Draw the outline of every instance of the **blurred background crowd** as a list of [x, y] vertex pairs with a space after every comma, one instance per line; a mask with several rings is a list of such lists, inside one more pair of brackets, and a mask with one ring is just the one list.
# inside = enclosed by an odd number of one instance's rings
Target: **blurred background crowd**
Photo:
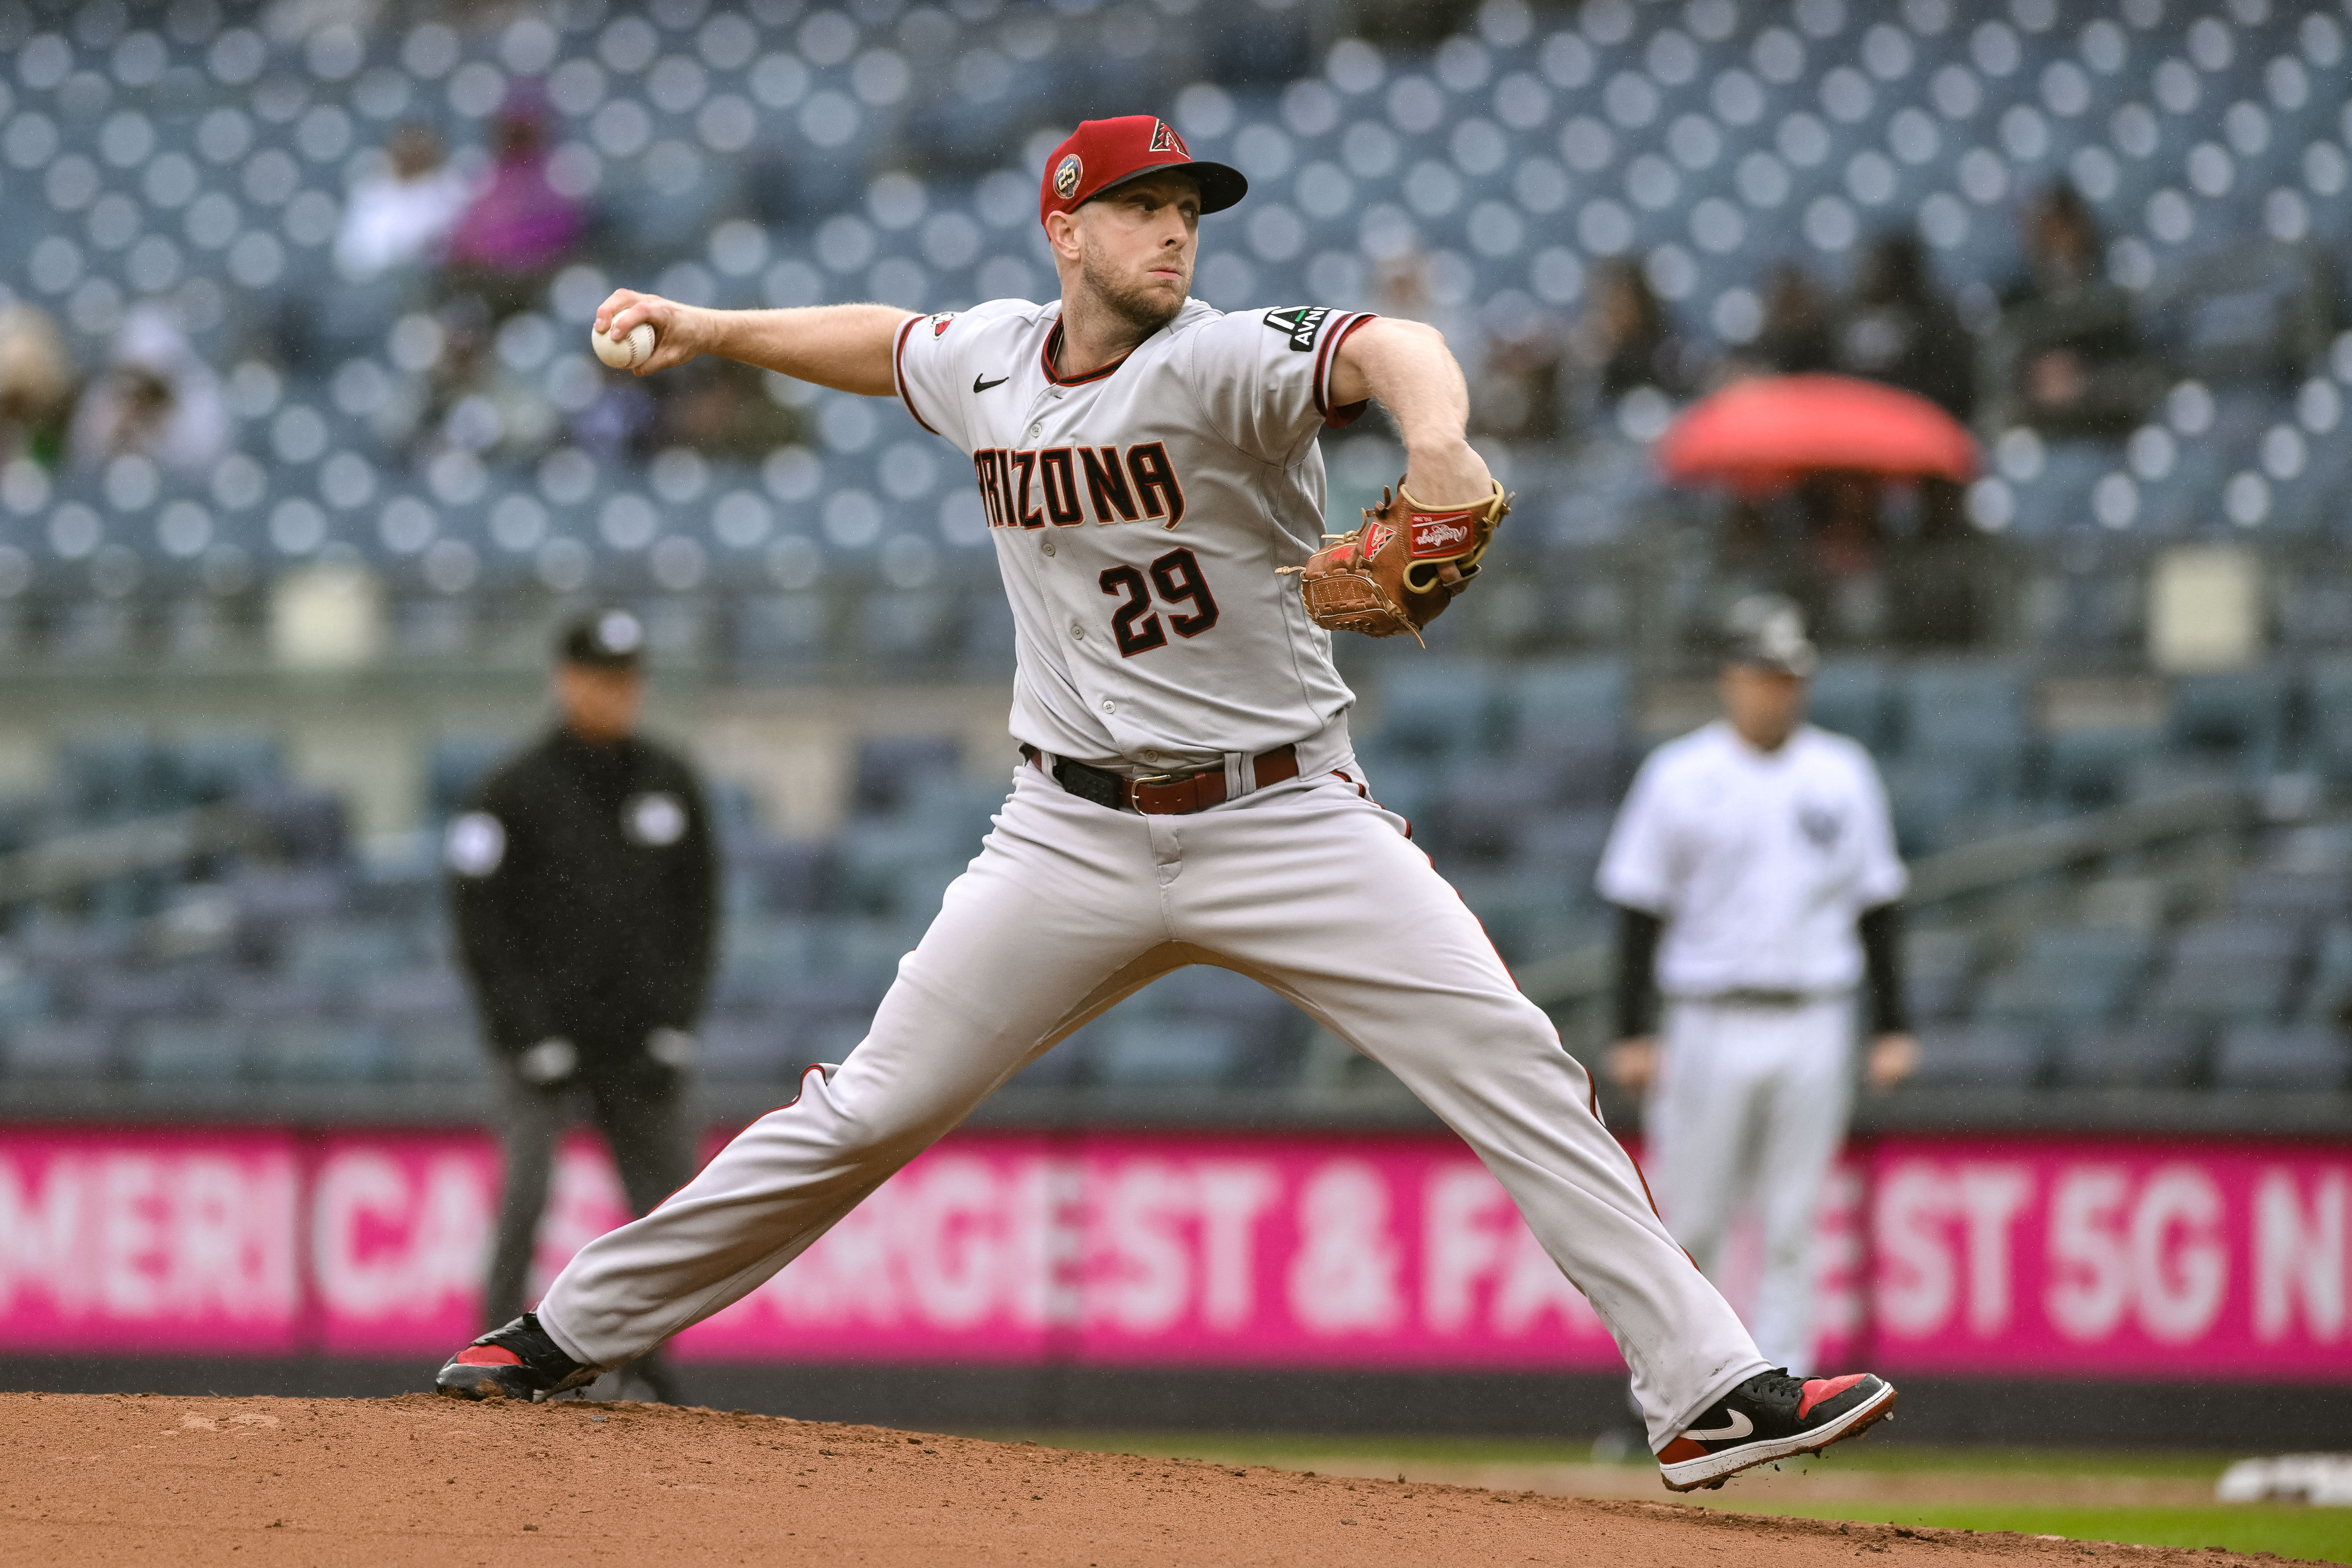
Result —
[[[447, 956], [436, 835], [486, 764], [535, 722], [548, 626], [592, 600], [637, 611], [653, 647], [656, 717], [718, 776], [730, 918], [709, 1062], [716, 1081], [763, 1085], [845, 1047], [1001, 798], [1012, 628], [961, 463], [892, 406], [711, 362], [639, 382], [589, 356], [584, 324], [616, 283], [728, 307], [870, 299], [928, 310], [1052, 291], [1034, 205], [1042, 156], [1078, 117], [1153, 109], [1254, 183], [1248, 203], [1204, 223], [1197, 295], [1222, 308], [1319, 302], [1417, 317], [1444, 328], [1471, 375], [1475, 439], [1519, 500], [1487, 580], [1419, 651], [1348, 641], [1365, 761], [1580, 1049], [1597, 1038], [1603, 913], [1590, 883], [1612, 804], [1647, 746], [1702, 719], [1723, 607], [1760, 588], [1795, 596], [1825, 647], [1815, 712], [1880, 757], [1923, 889], [1910, 968], [1929, 1059], [1903, 1101], [1965, 1121], [2074, 1092], [2225, 1121], [2346, 1084], [2336, 1006], [2352, 978], [2352, 719], [2344, 299], [2352, 64], [2339, 9], [2278, 0], [1586, 0], [1577, 5], [1239, 0], [512, 3], [0, 0], [0, 683], [1, 897], [0, 1088], [23, 1105], [234, 1102], [255, 1087], [417, 1106], [481, 1068]], [[1669, 487], [1651, 447], [1692, 402], [1746, 377], [1824, 371], [1902, 387], [1969, 425], [1985, 456], [1972, 483], [1826, 472], [1765, 496]], [[1198, 970], [1152, 988], [1032, 1071], [1028, 1088], [1398, 1100], [1374, 1070], [1246, 981]], [[1400, 451], [1370, 423], [1326, 441], [1336, 524], [1396, 477]]]

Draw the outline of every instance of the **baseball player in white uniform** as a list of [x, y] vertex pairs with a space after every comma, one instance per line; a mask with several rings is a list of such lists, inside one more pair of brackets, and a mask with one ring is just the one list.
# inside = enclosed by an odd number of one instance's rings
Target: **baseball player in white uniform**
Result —
[[646, 372], [715, 353], [844, 391], [898, 398], [913, 419], [971, 457], [1019, 634], [1012, 731], [1023, 752], [1003, 812], [845, 1062], [808, 1069], [795, 1102], [754, 1122], [657, 1210], [584, 1247], [531, 1312], [459, 1352], [438, 1375], [442, 1391], [469, 1397], [544, 1397], [628, 1361], [761, 1284], [1026, 1064], [1113, 1003], [1178, 966], [1210, 963], [1259, 979], [1395, 1073], [1475, 1149], [1618, 1340], [1669, 1486], [1683, 1489], [1850, 1436], [1888, 1412], [1895, 1391], [1868, 1373], [1802, 1384], [1773, 1367], [1654, 1213], [1633, 1164], [1596, 1117], [1589, 1079], [1510, 977], [1474, 917], [1372, 795], [1348, 739], [1349, 692], [1291, 578], [1321, 542], [1326, 487], [1316, 436], [1380, 399], [1404, 439], [1410, 489], [1423, 497], [1489, 496], [1491, 476], [1465, 439], [1465, 385], [1437, 331], [1319, 306], [1223, 314], [1189, 298], [1201, 215], [1234, 205], [1247, 189], [1239, 172], [1195, 159], [1164, 121], [1137, 116], [1084, 123], [1046, 162], [1040, 201], [1062, 298], [925, 316], [876, 304], [728, 313], [620, 289], [599, 310], [597, 328], [618, 339], [650, 321], [659, 336]]
[[[1812, 1358], [1811, 1242], [1820, 1199], [1852, 1111], [1855, 989], [1866, 980], [1874, 1041], [1866, 1069], [1874, 1086], [1889, 1086], [1909, 1071], [1917, 1053], [1904, 1019], [1898, 965], [1898, 901], [1906, 887], [1880, 777], [1861, 745], [1801, 721], [1807, 684], [1818, 660], [1794, 604], [1760, 595], [1736, 605], [1721, 688], [1727, 716], [1660, 748], [1642, 767], [1614, 826], [1597, 875], [1601, 893], [1621, 910], [1618, 1045], [1611, 1054], [1612, 1077], [1646, 1092], [1644, 1172], [1664, 1218], [1703, 1270], [1718, 1279], [1734, 1206], [1744, 1194], [1759, 1218], [1764, 1259], [1749, 1320], [1761, 1353], [1783, 1366], [1806, 1367]], [[1662, 1047], [1654, 1035], [1656, 994], [1665, 996]]]

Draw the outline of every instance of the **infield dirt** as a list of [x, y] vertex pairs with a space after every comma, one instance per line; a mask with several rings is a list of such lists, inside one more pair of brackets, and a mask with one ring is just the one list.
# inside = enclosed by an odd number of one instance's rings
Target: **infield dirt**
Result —
[[1666, 1568], [1715, 1560], [1766, 1568], [1857, 1558], [1878, 1564], [2082, 1564], [2086, 1554], [2168, 1568], [2252, 1562], [2221, 1553], [1743, 1516], [1664, 1501], [1573, 1499], [1043, 1447], [703, 1410], [598, 1404], [468, 1405], [422, 1394], [389, 1400], [194, 1399], [130, 1395], [0, 1394], [0, 1562], [262, 1564], [576, 1563], [615, 1554], [651, 1563], [1077, 1565], [1569, 1563]]

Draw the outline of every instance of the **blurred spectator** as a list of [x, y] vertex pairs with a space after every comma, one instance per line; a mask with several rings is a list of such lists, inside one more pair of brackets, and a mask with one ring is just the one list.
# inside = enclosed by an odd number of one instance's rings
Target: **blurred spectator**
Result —
[[2000, 321], [1987, 344], [1985, 383], [1995, 425], [2028, 424], [2053, 434], [2121, 437], [2143, 421], [2167, 386], [2165, 369], [2147, 352], [2134, 323], [2132, 296], [2103, 276], [2104, 247], [2095, 216], [2078, 192], [2063, 181], [2051, 186], [2028, 207], [2021, 225], [2026, 269], [2002, 294]]
[[799, 438], [800, 426], [794, 412], [766, 395], [761, 370], [740, 362], [705, 355], [667, 376], [657, 406], [659, 428], [653, 444], [690, 447], [711, 458], [735, 458], [753, 463]]
[[228, 449], [229, 422], [217, 377], [196, 353], [176, 321], [162, 307], [145, 304], [131, 310], [116, 336], [107, 369], [84, 396], [71, 425], [70, 447], [76, 463], [95, 467], [128, 452], [143, 455], [163, 467], [189, 473], [205, 471]]
[[539, 381], [510, 370], [496, 351], [498, 337], [488, 303], [470, 294], [448, 301], [435, 316], [442, 331], [442, 346], [428, 377], [425, 404], [417, 416], [412, 444], [418, 458], [452, 448], [513, 460], [533, 459], [554, 442], [562, 424]]
[[659, 407], [643, 380], [629, 373], [603, 369], [598, 393], [571, 419], [570, 431], [573, 443], [604, 460], [645, 457], [660, 445]]
[[439, 137], [428, 127], [410, 122], [398, 128], [387, 145], [388, 170], [361, 181], [353, 187], [335, 246], [335, 258], [345, 276], [362, 279], [436, 258], [467, 205], [468, 181], [446, 163]]
[[1586, 425], [1604, 417], [1625, 395], [1646, 385], [1673, 395], [1690, 390], [1689, 349], [1674, 331], [1664, 306], [1638, 265], [1625, 258], [1611, 258], [1595, 263], [1588, 282], [1585, 310], [1569, 337], [1569, 367], [1573, 379], [1573, 405], [1578, 421]]
[[[1979, 553], [1984, 542], [1966, 526], [1961, 487], [1941, 479], [1924, 479], [1890, 495], [1885, 486], [1860, 476], [1842, 480], [1816, 498], [1819, 556], [1824, 570], [1856, 585], [1864, 580], [1849, 574], [1866, 558], [1885, 570], [1865, 599], [1849, 594], [1832, 600], [1832, 622], [1909, 646], [1964, 646], [1985, 633], [1984, 615], [1967, 584], [1949, 580], [1960, 563]], [[1895, 386], [1929, 399], [1964, 422], [1973, 415], [1976, 402], [1976, 346], [1953, 305], [1936, 289], [1924, 247], [1912, 234], [1884, 235], [1866, 251], [1833, 331], [1832, 369]], [[1888, 502], [1899, 500], [1900, 526], [1889, 527]], [[1865, 602], [1872, 607], [1866, 617], [1852, 612]]]
[[52, 470], [62, 461], [74, 398], [75, 378], [68, 351], [51, 317], [35, 306], [17, 304], [0, 310], [0, 464], [25, 458]]
[[1760, 321], [1755, 335], [1717, 362], [1706, 380], [1710, 388], [1759, 376], [1818, 373], [1833, 368], [1833, 339], [1829, 301], [1811, 275], [1799, 264], [1783, 261], [1772, 266], [1761, 284]]
[[1558, 325], [1549, 318], [1536, 317], [1517, 323], [1487, 339], [1481, 372], [1471, 389], [1473, 425], [1480, 432], [1517, 441], [1547, 442], [1562, 435], [1561, 379], [1566, 345]]
[[1833, 368], [1928, 397], [1964, 422], [1973, 415], [1975, 401], [1975, 346], [1953, 306], [1936, 291], [1922, 243], [1910, 234], [1888, 234], [1876, 240], [1865, 253], [1833, 336]]
[[1768, 275], [1763, 290], [1762, 326], [1746, 353], [1775, 374], [1794, 374], [1826, 371], [1832, 367], [1833, 357], [1830, 305], [1812, 276], [1801, 265], [1786, 261], [1776, 264]]
[[499, 119], [493, 135], [494, 170], [459, 221], [449, 241], [447, 258], [452, 287], [479, 294], [500, 317], [529, 303], [552, 271], [569, 258], [588, 230], [588, 216], [578, 203], [558, 192], [549, 182], [542, 121], [535, 105], [510, 107]]
[[1442, 301], [1435, 288], [1431, 258], [1410, 250], [1381, 262], [1372, 283], [1373, 310], [1387, 316], [1420, 321], [1439, 329], [1464, 363], [1465, 371], [1475, 380], [1478, 369], [1473, 354], [1478, 342], [1474, 324], [1465, 311]]

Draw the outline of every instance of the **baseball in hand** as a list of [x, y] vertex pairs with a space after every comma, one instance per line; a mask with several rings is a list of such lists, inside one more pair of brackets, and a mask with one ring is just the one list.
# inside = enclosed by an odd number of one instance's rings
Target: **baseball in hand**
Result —
[[593, 351], [602, 363], [614, 369], [633, 370], [646, 363], [655, 353], [656, 334], [651, 322], [640, 322], [624, 337], [617, 339], [592, 327], [591, 338]]

